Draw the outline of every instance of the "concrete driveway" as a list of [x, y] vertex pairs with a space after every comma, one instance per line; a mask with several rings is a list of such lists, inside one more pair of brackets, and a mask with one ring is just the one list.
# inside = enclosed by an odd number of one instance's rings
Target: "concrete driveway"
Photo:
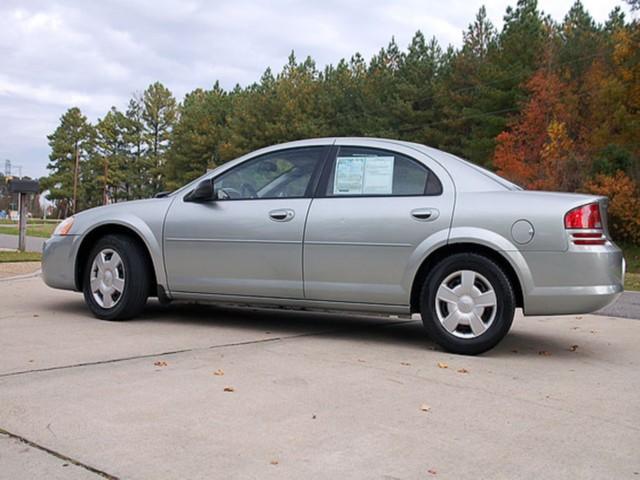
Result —
[[596, 316], [516, 319], [512, 332], [498, 348], [480, 357], [454, 356], [438, 350], [422, 333], [420, 322], [379, 317], [250, 310], [177, 304], [166, 309], [152, 302], [142, 319], [121, 323], [91, 319], [83, 305], [81, 295], [47, 289], [38, 278], [0, 282], [0, 478], [247, 479], [331, 479], [640, 478], [640, 321]]

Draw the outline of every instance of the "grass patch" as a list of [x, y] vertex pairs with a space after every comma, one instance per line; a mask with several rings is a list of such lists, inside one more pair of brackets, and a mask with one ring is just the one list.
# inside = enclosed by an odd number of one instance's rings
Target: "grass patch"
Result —
[[[27, 221], [28, 224], [36, 224], [49, 223], [56, 224], [62, 221], [58, 219], [52, 219], [32, 218], [28, 218]], [[4, 219], [0, 219], [0, 225], [17, 225], [18, 222], [6, 218]]]
[[0, 263], [15, 262], [26, 262], [41, 261], [41, 253], [37, 252], [30, 252], [8, 251], [0, 251]]
[[626, 262], [627, 268], [627, 272], [634, 273], [640, 273], [640, 245], [624, 244], [619, 244], [620, 248], [622, 248]]
[[640, 274], [636, 273], [627, 273], [625, 276], [625, 283], [624, 287], [626, 291], [627, 290], [640, 291]]
[[[27, 224], [27, 236], [39, 237], [44, 238], [48, 238], [51, 236], [57, 225], [57, 223], [42, 223], [38, 224]], [[0, 234], [18, 235], [18, 225], [14, 222], [11, 224], [0, 224]]]

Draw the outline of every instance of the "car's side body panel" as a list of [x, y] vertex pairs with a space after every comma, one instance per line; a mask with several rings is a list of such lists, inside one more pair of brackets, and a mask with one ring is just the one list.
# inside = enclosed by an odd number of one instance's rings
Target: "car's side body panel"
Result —
[[[213, 202], [206, 203], [188, 202], [179, 197], [168, 211], [165, 227], [165, 259], [170, 293], [187, 292], [207, 294], [250, 295], [303, 299], [302, 256], [302, 245], [305, 221], [311, 200], [306, 198], [288, 199], [269, 199]], [[294, 213], [293, 219], [285, 222], [275, 221], [270, 218], [270, 212], [286, 209]]]
[[[50, 281], [54, 283], [61, 282], [63, 286], [56, 288], [61, 288], [78, 290], [75, 274], [78, 268], [85, 267], [78, 264], [79, 252], [87, 238], [98, 228], [104, 228], [105, 233], [109, 233], [110, 226], [116, 226], [126, 228], [135, 234], [145, 245], [152, 261], [158, 285], [167, 288], [167, 282], [163, 259], [162, 238], [165, 213], [174, 198], [159, 198], [114, 204], [106, 207], [98, 207], [85, 212], [81, 215], [76, 215], [73, 227], [73, 234], [65, 237], [54, 236], [45, 243], [43, 256], [58, 264], [54, 267], [43, 263], [43, 269], [48, 271], [47, 275], [51, 277]], [[57, 271], [64, 280], [56, 279], [51, 271]]]
[[[408, 304], [410, 290], [402, 281], [407, 271], [416, 268], [410, 262], [416, 248], [433, 237], [447, 237], [453, 204], [453, 194], [444, 196], [428, 197], [319, 198], [314, 200], [310, 210], [304, 245], [305, 297], [314, 300], [344, 301], [366, 303]], [[413, 209], [429, 208], [440, 211], [438, 218], [427, 222], [414, 219], [410, 213]]]

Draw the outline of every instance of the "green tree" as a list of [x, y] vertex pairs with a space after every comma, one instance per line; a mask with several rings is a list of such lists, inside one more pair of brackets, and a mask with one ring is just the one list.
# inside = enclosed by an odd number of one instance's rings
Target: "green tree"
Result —
[[141, 95], [137, 94], [130, 99], [125, 115], [126, 119], [125, 126], [124, 140], [128, 147], [128, 152], [124, 161], [123, 168], [125, 172], [123, 187], [126, 200], [144, 198], [150, 190], [150, 183], [149, 162], [147, 156], [145, 156], [145, 136], [143, 115], [143, 101]]
[[216, 83], [213, 88], [207, 91], [199, 89], [187, 94], [180, 108], [180, 118], [172, 132], [170, 149], [166, 167], [168, 189], [174, 189], [205, 173], [208, 168], [213, 168], [223, 162], [222, 152], [227, 139], [227, 119], [231, 103], [231, 97]]
[[124, 196], [126, 197], [126, 189], [123, 189], [128, 172], [126, 168], [126, 160], [130, 153], [126, 138], [127, 124], [127, 117], [113, 106], [106, 116], [96, 123], [96, 149], [93, 161], [97, 163], [95, 170], [100, 171], [96, 179], [102, 186], [102, 204], [118, 201], [121, 191], [125, 190]]
[[142, 99], [142, 117], [144, 128], [144, 138], [146, 146], [146, 155], [149, 162], [149, 195], [156, 194], [164, 188], [164, 170], [171, 131], [177, 119], [177, 106], [176, 101], [171, 92], [159, 82], [155, 82], [144, 91]]
[[47, 137], [51, 152], [49, 156], [49, 163], [47, 167], [51, 172], [50, 176], [43, 182], [43, 187], [50, 190], [49, 198], [58, 204], [63, 217], [80, 210], [82, 206], [79, 200], [83, 197], [83, 192], [91, 182], [83, 182], [81, 177], [83, 164], [91, 157], [94, 148], [95, 130], [78, 108], [73, 107], [60, 117], [60, 124], [52, 134]]

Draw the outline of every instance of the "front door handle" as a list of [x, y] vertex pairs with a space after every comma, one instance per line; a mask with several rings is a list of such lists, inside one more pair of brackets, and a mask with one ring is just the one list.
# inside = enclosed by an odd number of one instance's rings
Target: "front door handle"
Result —
[[418, 208], [417, 209], [413, 209], [410, 213], [412, 217], [417, 220], [422, 221], [431, 221], [436, 220], [439, 216], [439, 211], [434, 208]]
[[290, 209], [280, 209], [276, 210], [269, 211], [269, 216], [272, 220], [280, 222], [284, 222], [289, 221], [293, 219], [295, 215], [294, 211]]

